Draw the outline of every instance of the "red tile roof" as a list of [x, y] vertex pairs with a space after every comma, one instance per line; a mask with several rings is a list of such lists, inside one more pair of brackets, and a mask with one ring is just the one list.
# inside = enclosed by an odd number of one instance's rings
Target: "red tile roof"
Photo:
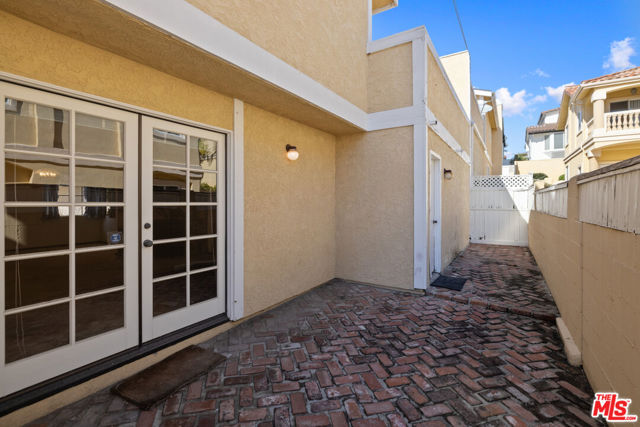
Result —
[[605, 75], [590, 79], [582, 81], [581, 84], [585, 84], [605, 81], [624, 78], [638, 76], [640, 76], [640, 67], [632, 68]]
[[557, 123], [546, 123], [548, 124], [530, 126], [526, 128], [526, 134], [533, 134], [544, 133], [548, 132], [555, 131], [557, 127]]
[[579, 85], [569, 85], [565, 87], [564, 92], [565, 93], [570, 97], [576, 92], [579, 87]]

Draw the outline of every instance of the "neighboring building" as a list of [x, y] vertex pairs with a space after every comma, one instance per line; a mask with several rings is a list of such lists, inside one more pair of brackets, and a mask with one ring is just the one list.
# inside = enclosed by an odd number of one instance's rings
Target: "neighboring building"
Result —
[[[397, 0], [326, 2], [284, 2], [205, 0], [100, 0], [43, 2], [32, 0], [4, 0], [0, 5], [0, 93], [2, 97], [0, 198], [7, 207], [1, 210], [0, 277], [6, 279], [0, 293], [0, 403], [4, 416], [0, 424], [19, 425], [144, 368], [189, 343], [202, 342], [246, 318], [335, 278], [407, 289], [426, 289], [433, 273], [441, 271], [469, 242], [470, 174], [500, 173], [502, 142], [502, 110], [488, 91], [472, 91], [469, 66], [440, 59], [424, 26], [378, 40], [371, 40], [372, 15], [397, 5]], [[297, 146], [298, 160], [287, 160], [287, 146]]]
[[563, 94], [557, 129], [564, 130], [567, 136], [565, 143], [564, 164], [567, 179], [578, 174], [595, 170], [604, 166], [636, 156], [640, 154], [640, 66], [618, 72], [583, 81], [579, 85], [567, 86]]
[[561, 131], [557, 131], [557, 122], [560, 108], [553, 109], [541, 112], [537, 124], [526, 128], [525, 141], [526, 152], [528, 160], [515, 162], [516, 174], [526, 174], [543, 173], [548, 177], [543, 180], [547, 183], [553, 184], [561, 180], [564, 173], [564, 164], [562, 160], [564, 153], [564, 133]]

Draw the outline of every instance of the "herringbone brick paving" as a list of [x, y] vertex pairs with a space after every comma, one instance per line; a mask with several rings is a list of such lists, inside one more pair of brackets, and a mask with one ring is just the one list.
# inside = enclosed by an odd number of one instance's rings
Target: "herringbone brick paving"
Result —
[[582, 370], [567, 364], [555, 326], [542, 320], [436, 298], [347, 283], [335, 280], [268, 312], [247, 321], [204, 344], [228, 356], [227, 362], [181, 390], [156, 408], [142, 412], [104, 390], [46, 416], [35, 425], [209, 426], [214, 425], [304, 426], [341, 425], [367, 426], [512, 425], [594, 425], [588, 411], [593, 394]]
[[463, 277], [469, 279], [461, 292], [438, 288], [430, 288], [429, 292], [441, 297], [454, 298], [460, 301], [479, 303], [486, 305], [492, 305], [494, 309], [508, 309], [514, 312], [525, 315], [531, 315], [553, 321], [559, 313], [540, 270], [528, 248], [510, 246], [475, 244], [470, 244], [468, 248], [460, 255], [445, 269], [444, 274], [456, 277]]

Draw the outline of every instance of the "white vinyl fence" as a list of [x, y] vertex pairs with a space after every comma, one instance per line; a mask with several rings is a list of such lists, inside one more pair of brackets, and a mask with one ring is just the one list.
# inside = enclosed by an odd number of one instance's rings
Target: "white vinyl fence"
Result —
[[578, 178], [579, 198], [579, 219], [584, 222], [633, 233], [640, 234], [640, 204], [638, 200], [640, 193], [640, 160], [633, 162], [629, 162], [630, 167], [622, 167], [626, 162], [619, 163], [618, 168], [607, 172], [592, 176], [588, 175], [584, 178]]
[[533, 180], [532, 175], [492, 175], [490, 176], [475, 176], [472, 181], [471, 194], [471, 204], [470, 237], [472, 243], [498, 244], [524, 246], [528, 245], [528, 228], [529, 214], [533, 206]]
[[535, 210], [541, 212], [558, 217], [567, 218], [567, 212], [568, 192], [567, 183], [563, 182], [547, 188], [539, 190], [535, 192]]

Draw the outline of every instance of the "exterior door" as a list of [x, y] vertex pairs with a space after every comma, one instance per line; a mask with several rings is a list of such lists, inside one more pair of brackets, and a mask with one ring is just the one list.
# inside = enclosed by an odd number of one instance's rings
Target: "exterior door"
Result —
[[6, 395], [137, 345], [139, 332], [138, 309], [138, 115], [119, 110], [6, 83], [0, 83], [1, 108], [0, 135], [0, 186], [0, 228], [5, 236], [0, 242], [2, 288], [0, 294], [0, 395]]
[[441, 179], [442, 175], [441, 158], [431, 152], [430, 167], [430, 232], [430, 274], [439, 273], [441, 269], [441, 205], [442, 183]]
[[142, 117], [142, 140], [142, 216], [142, 330], [143, 342], [225, 312], [225, 178], [224, 174], [225, 156], [225, 135], [154, 118]]

